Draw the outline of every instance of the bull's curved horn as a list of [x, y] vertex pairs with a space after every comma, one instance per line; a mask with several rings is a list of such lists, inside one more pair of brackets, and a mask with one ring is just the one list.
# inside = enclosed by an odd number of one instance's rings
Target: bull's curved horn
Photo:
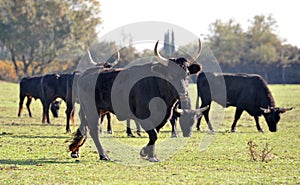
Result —
[[118, 50], [117, 53], [117, 59], [114, 60], [116, 61], [114, 61], [110, 64], [112, 67], [118, 64], [120, 60], [120, 54]]
[[164, 65], [167, 66], [168, 64], [168, 59], [163, 57], [163, 55], [162, 57], [158, 51], [158, 47], [157, 49], [159, 41], [160, 40], [158, 40], [155, 45], [154, 52], [155, 55], [158, 61], [159, 62]]
[[279, 108], [280, 113], [286, 113], [284, 112], [289, 111], [293, 109], [293, 107], [289, 107], [291, 108]]
[[264, 108], [260, 107], [260, 108], [263, 112], [263, 113], [267, 114], [272, 112], [271, 111], [270, 107], [266, 108], [268, 109]]
[[88, 51], [88, 55], [90, 60], [92, 64], [97, 65], [97, 64], [93, 59], [91, 55], [89, 48]]
[[196, 61], [199, 56], [200, 56], [202, 49], [202, 44], [200, 39], [198, 39], [198, 42], [199, 46], [197, 51], [195, 55], [193, 56], [191, 61], [189, 61], [190, 64]]

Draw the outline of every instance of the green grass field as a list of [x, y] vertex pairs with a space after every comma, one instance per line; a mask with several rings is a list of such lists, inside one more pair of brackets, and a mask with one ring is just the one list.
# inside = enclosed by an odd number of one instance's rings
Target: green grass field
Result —
[[[170, 123], [166, 125], [159, 135], [157, 147], [157, 155], [162, 161], [158, 163], [152, 163], [139, 158], [139, 150], [148, 142], [145, 132], [141, 138], [127, 138], [124, 123], [113, 119], [114, 134], [110, 136], [105, 133], [101, 135], [104, 147], [110, 151], [111, 162], [100, 161], [90, 137], [81, 150], [81, 156], [79, 162], [71, 158], [67, 148], [72, 136], [71, 134], [65, 134], [65, 103], [60, 111], [60, 118], [54, 119], [51, 114], [52, 125], [41, 125], [41, 104], [39, 100], [32, 102], [33, 118], [28, 118], [28, 111], [24, 109], [22, 117], [17, 118], [18, 104], [18, 95], [19, 89], [18, 84], [0, 82], [0, 184], [300, 184], [300, 85], [269, 85], [278, 106], [289, 107], [295, 107], [292, 111], [283, 114], [278, 126], [279, 130], [275, 133], [270, 133], [262, 116], [261, 125], [266, 133], [258, 133], [256, 129], [254, 119], [245, 112], [238, 123], [236, 133], [229, 133], [234, 114], [234, 108], [226, 109], [223, 120], [222, 114], [218, 114], [219, 107], [215, 104], [212, 105], [214, 115], [218, 121], [213, 122], [215, 127], [219, 126], [218, 131], [214, 134], [207, 132], [207, 125], [203, 119], [201, 124], [202, 132], [194, 130], [192, 138], [184, 138], [170, 139]], [[255, 161], [251, 160], [248, 143], [251, 139], [257, 145], [256, 150], [259, 155], [267, 142], [272, 150], [267, 161], [263, 162], [259, 159]], [[192, 98], [195, 94], [195, 86], [191, 85], [190, 89]], [[72, 132], [77, 128], [72, 127]]]

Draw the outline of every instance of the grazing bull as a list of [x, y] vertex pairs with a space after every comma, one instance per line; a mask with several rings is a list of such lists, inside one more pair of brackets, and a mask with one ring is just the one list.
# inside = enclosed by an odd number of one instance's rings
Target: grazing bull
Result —
[[51, 102], [53, 102], [56, 98], [60, 98], [64, 101], [66, 101], [67, 87], [67, 81], [70, 77], [73, 74], [59, 74], [61, 75], [55, 74], [57, 75], [51, 74], [47, 74], [41, 79], [42, 87], [42, 93], [43, 101], [42, 99], [43, 109], [43, 116], [44, 114], [42, 121], [44, 123], [46, 119], [48, 124], [49, 122], [50, 124], [49, 114], [49, 110]]
[[[183, 110], [177, 112], [181, 112], [180, 124], [184, 137], [191, 136], [192, 126], [195, 120], [202, 115], [202, 111], [206, 110], [208, 107], [194, 111], [190, 109], [190, 105], [189, 98], [187, 94], [187, 78], [189, 74], [193, 74], [198, 72], [202, 69], [199, 64], [190, 64], [200, 55], [201, 47], [201, 43], [199, 39], [199, 50], [191, 62], [184, 58], [179, 58], [167, 59], [161, 56], [157, 50], [158, 42], [155, 44], [154, 53], [158, 60], [158, 63], [151, 63], [133, 66], [129, 68], [97, 70], [87, 70], [81, 75], [78, 81], [78, 89], [80, 105], [79, 117], [81, 122], [80, 126], [75, 135], [73, 141], [69, 147], [72, 157], [78, 157], [78, 151], [80, 146], [84, 143], [88, 129], [96, 146], [101, 160], [110, 160], [103, 148], [100, 142], [99, 133], [99, 115], [109, 112], [116, 114], [119, 120], [133, 119], [139, 122], [149, 136], [149, 141], [147, 145], [141, 149], [140, 155], [147, 158], [150, 162], [155, 162], [160, 161], [156, 158], [154, 145], [158, 137], [158, 132], [164, 125], [169, 118], [175, 103], [180, 100]], [[136, 78], [136, 74], [150, 74], [148, 76], [135, 83], [130, 92], [128, 97], [123, 88], [131, 84], [130, 77]], [[155, 99], [157, 97], [166, 104], [162, 105], [149, 100]], [[129, 102], [129, 109], [124, 110], [123, 105], [127, 103], [127, 99]], [[120, 85], [114, 85], [117, 79], [121, 79]], [[156, 76], [158, 75], [165, 76], [168, 80]], [[116, 93], [118, 97], [111, 97]], [[95, 83], [92, 83], [94, 78]]]
[[[25, 77], [21, 79], [20, 84], [19, 105], [18, 117], [20, 117], [22, 113], [23, 107], [23, 103], [26, 96], [27, 98], [26, 106], [29, 114], [29, 117], [33, 117], [30, 109], [30, 105], [32, 101], [32, 98], [39, 99], [40, 99], [43, 106], [42, 124], [43, 122], [44, 124], [46, 119], [47, 119], [47, 123], [50, 123], [49, 114], [49, 108], [51, 104], [54, 106], [58, 104], [54, 103], [55, 98], [46, 96], [50, 93], [48, 91], [51, 86], [56, 83], [57, 79], [61, 76], [54, 74], [50, 74], [43, 76]], [[57, 110], [53, 107], [55, 109], [51, 110], [52, 112], [54, 117], [56, 117]]]
[[[233, 123], [231, 127], [231, 132], [236, 132], [236, 124], [244, 110], [254, 117], [256, 123], [257, 131], [264, 132], [259, 123], [259, 116], [263, 115], [266, 121], [271, 132], [277, 132], [277, 124], [280, 119], [280, 114], [292, 109], [293, 108], [281, 108], [275, 107], [275, 102], [273, 97], [265, 81], [261, 76], [253, 74], [242, 74], [220, 73], [208, 73], [200, 73], [198, 76], [197, 81], [198, 99], [197, 97], [196, 107], [198, 107], [200, 97], [202, 102], [201, 107], [204, 107], [211, 104], [212, 101], [214, 101], [225, 107], [233, 106], [236, 107], [235, 115]], [[216, 93], [216, 96], [212, 96], [210, 86], [215, 86], [221, 83], [222, 81], [225, 82], [226, 90], [226, 105], [223, 103], [221, 94]], [[211, 130], [213, 130], [209, 119], [209, 109], [202, 113], [203, 114], [208, 125]], [[198, 119], [197, 125], [197, 129], [200, 130], [200, 124], [201, 118]]]

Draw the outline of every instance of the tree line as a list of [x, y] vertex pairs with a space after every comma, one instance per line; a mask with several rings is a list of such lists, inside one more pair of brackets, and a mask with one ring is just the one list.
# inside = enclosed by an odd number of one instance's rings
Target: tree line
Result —
[[268, 83], [300, 83], [300, 49], [289, 44], [284, 44], [284, 40], [280, 39], [276, 33], [277, 29], [277, 25], [275, 19], [271, 16], [257, 15], [252, 19], [251, 24], [247, 30], [243, 30], [240, 24], [231, 19], [227, 22], [224, 22], [217, 20], [209, 26], [210, 33], [207, 37], [206, 41], [209, 47], [211, 48], [221, 67], [223, 72], [255, 73], [261, 75], [266, 79]]
[[[48, 73], [61, 73], [75, 71], [79, 61], [87, 49], [94, 41], [97, 36], [96, 29], [102, 22], [100, 15], [100, 2], [92, 0], [83, 1], [79, 0], [56, 0], [48, 1], [20, 0], [8, 1], [0, 0], [0, 80], [18, 81], [24, 76], [38, 75]], [[256, 15], [250, 22], [250, 26], [245, 31], [240, 24], [232, 19], [226, 22], [217, 20], [209, 25], [209, 34], [204, 36], [203, 43], [211, 49], [223, 72], [246, 73], [254, 73], [262, 75], [269, 83], [300, 83], [300, 50], [295, 46], [286, 43], [276, 34], [277, 28], [276, 20], [270, 15]], [[134, 60], [152, 55], [153, 51], [149, 50], [138, 51], [134, 46], [129, 46], [120, 50], [120, 62], [117, 67], [124, 66]], [[172, 30], [166, 30], [164, 42], [164, 47], [161, 52], [167, 56], [179, 56], [181, 53], [174, 48], [174, 39], [176, 42], [176, 37]], [[101, 43], [100, 47], [103, 51], [92, 52], [97, 60], [106, 60], [105, 56], [109, 53], [114, 53], [118, 47], [116, 43], [111, 42], [109, 43]], [[198, 46], [190, 43], [185, 46], [181, 46], [179, 50], [194, 50]]]

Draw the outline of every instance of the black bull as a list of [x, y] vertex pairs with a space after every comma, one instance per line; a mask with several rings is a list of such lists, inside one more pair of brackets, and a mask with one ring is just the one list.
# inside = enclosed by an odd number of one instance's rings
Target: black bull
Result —
[[[25, 77], [20, 81], [19, 108], [18, 116], [20, 117], [22, 112], [24, 99], [27, 97], [27, 101], [26, 106], [28, 110], [29, 116], [32, 117], [32, 114], [30, 109], [30, 105], [33, 98], [40, 99], [43, 106], [42, 123], [50, 123], [49, 112], [49, 108], [51, 104], [57, 105], [54, 100], [59, 97], [65, 100], [66, 92], [66, 81], [70, 75], [68, 74], [59, 75], [55, 74], [48, 74], [43, 76]], [[55, 109], [51, 109], [54, 117], [56, 117], [59, 107], [53, 108]]]
[[[72, 157], [78, 157], [78, 150], [85, 140], [88, 128], [91, 136], [97, 148], [101, 160], [110, 160], [105, 152], [100, 142], [99, 135], [99, 115], [109, 112], [115, 113], [119, 120], [132, 119], [138, 121], [149, 136], [149, 143], [141, 150], [140, 155], [147, 158], [150, 161], [154, 162], [158, 161], [155, 155], [155, 150], [154, 146], [158, 137], [157, 134], [167, 121], [170, 116], [175, 103], [180, 100], [183, 109], [181, 114], [180, 125], [184, 136], [190, 136], [194, 121], [202, 115], [201, 112], [208, 107], [194, 111], [190, 110], [190, 103], [187, 94], [187, 75], [198, 73], [201, 69], [200, 64], [192, 64], [184, 58], [180, 58], [167, 60], [161, 57], [157, 51], [157, 43], [155, 47], [155, 54], [161, 63], [150, 63], [142, 65], [133, 66], [126, 69], [122, 69], [88, 70], [81, 75], [78, 81], [78, 88], [80, 107], [79, 115], [81, 123], [72, 143], [69, 147]], [[200, 49], [196, 58], [200, 55]], [[135, 82], [134, 79], [141, 79]], [[130, 91], [125, 90], [129, 87]]]
[[[254, 117], [256, 123], [257, 131], [264, 132], [259, 123], [259, 116], [263, 115], [266, 121], [271, 132], [277, 132], [277, 124], [280, 119], [280, 114], [292, 109], [293, 108], [281, 108], [275, 107], [275, 101], [265, 81], [261, 76], [253, 74], [241, 74], [219, 73], [203, 73], [203, 72], [198, 75], [197, 82], [197, 86], [198, 96], [196, 104], [196, 107], [198, 107], [200, 97], [202, 102], [201, 107], [204, 107], [211, 104], [212, 100], [225, 107], [233, 106], [236, 107], [235, 115], [233, 124], [230, 131], [235, 132], [236, 128], [236, 124], [244, 110]], [[225, 82], [226, 94], [222, 95], [222, 93], [216, 92], [211, 92], [212, 86], [219, 86]], [[209, 119], [209, 107], [208, 110], [204, 111], [203, 114], [208, 125], [211, 130], [213, 130]], [[200, 124], [201, 118], [199, 118], [197, 125], [197, 129], [200, 130]]]

